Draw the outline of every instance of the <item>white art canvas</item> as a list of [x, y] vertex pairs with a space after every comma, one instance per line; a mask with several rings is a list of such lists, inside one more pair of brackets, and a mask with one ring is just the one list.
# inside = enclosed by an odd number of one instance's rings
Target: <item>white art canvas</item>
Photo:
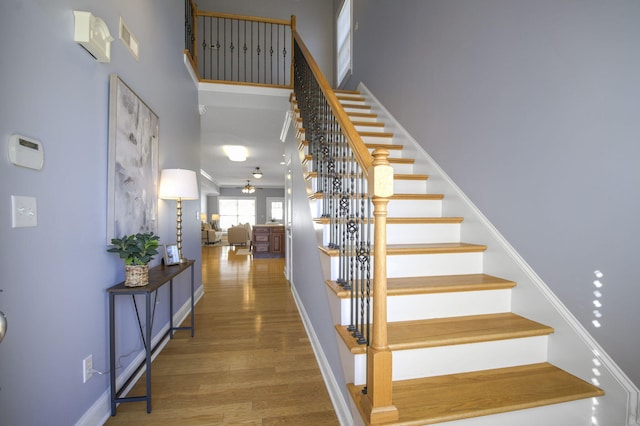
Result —
[[110, 78], [109, 116], [108, 217], [107, 241], [110, 245], [111, 239], [141, 232], [157, 232], [157, 200], [159, 117], [114, 73]]

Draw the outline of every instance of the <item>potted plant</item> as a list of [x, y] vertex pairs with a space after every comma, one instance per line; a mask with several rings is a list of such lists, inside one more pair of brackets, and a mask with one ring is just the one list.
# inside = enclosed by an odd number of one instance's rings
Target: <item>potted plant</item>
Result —
[[138, 233], [134, 235], [126, 235], [121, 238], [113, 238], [111, 241], [113, 247], [107, 250], [109, 252], [118, 253], [120, 258], [125, 259], [125, 273], [126, 271], [125, 286], [131, 287], [148, 285], [148, 263], [152, 260], [154, 255], [158, 254], [159, 237], [151, 233]]

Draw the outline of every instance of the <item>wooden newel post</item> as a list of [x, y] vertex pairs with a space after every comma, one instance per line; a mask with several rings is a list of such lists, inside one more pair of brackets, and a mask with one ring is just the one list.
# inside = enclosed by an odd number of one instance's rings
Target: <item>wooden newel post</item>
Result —
[[374, 260], [373, 271], [373, 305], [371, 341], [367, 353], [367, 393], [361, 400], [363, 412], [367, 415], [369, 423], [374, 424], [395, 420], [399, 417], [397, 408], [393, 405], [392, 396], [392, 354], [388, 346], [387, 331], [387, 282], [386, 229], [387, 207], [390, 198], [393, 194], [393, 170], [388, 161], [389, 152], [385, 149], [376, 149], [373, 153], [374, 161], [368, 172], [368, 191], [374, 206], [374, 241], [373, 256]]

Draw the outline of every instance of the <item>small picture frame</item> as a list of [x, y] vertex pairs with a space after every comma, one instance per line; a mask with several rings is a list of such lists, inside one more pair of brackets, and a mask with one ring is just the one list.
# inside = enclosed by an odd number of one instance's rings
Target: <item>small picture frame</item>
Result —
[[164, 244], [164, 265], [174, 265], [180, 262], [177, 244]]

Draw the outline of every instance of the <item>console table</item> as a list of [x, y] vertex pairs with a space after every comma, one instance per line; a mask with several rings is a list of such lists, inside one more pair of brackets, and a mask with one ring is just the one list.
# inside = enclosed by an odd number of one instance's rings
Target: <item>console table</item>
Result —
[[[184, 263], [170, 266], [160, 265], [149, 269], [149, 285], [134, 287], [126, 287], [123, 282], [107, 289], [109, 296], [110, 360], [111, 416], [116, 415], [116, 404], [122, 402], [147, 401], [147, 413], [151, 413], [151, 357], [168, 334], [171, 339], [174, 331], [186, 329], [191, 331], [191, 337], [193, 337], [195, 328], [194, 319], [194, 268], [195, 260], [188, 260]], [[115, 297], [124, 295], [132, 297], [134, 304], [138, 326], [146, 354], [145, 359], [120, 389], [116, 389], [116, 361], [115, 328]], [[191, 325], [183, 327], [173, 327], [173, 278], [188, 269], [191, 273]], [[152, 347], [152, 328], [158, 289], [169, 282], [169, 330], [158, 341], [156, 345]], [[146, 366], [146, 395], [127, 397], [120, 397], [122, 390], [126, 388], [143, 366]], [[144, 333], [136, 300], [134, 295], [145, 295], [145, 316]], [[152, 303], [151, 294], [155, 295]]]

